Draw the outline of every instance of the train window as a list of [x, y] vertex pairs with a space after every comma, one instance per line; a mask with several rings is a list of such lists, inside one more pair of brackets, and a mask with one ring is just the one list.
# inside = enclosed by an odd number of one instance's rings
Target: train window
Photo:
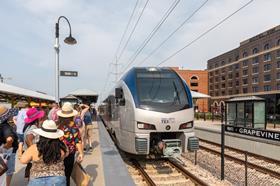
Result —
[[151, 73], [137, 73], [137, 88], [139, 104], [140, 108], [150, 110], [163, 112], [167, 113], [181, 110], [189, 107], [188, 99], [186, 91], [182, 81], [175, 73], [171, 72], [155, 72]]

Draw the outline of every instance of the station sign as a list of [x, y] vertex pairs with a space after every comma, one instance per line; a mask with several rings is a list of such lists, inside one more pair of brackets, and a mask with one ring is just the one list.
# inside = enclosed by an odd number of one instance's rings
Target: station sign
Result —
[[64, 76], [73, 77], [77, 77], [78, 76], [78, 72], [76, 71], [60, 71], [60, 76]]
[[243, 135], [255, 137], [271, 140], [278, 141], [280, 141], [280, 132], [264, 130], [260, 129], [248, 128], [243, 127], [231, 126], [226, 125], [225, 128], [226, 131], [229, 132], [237, 133]]

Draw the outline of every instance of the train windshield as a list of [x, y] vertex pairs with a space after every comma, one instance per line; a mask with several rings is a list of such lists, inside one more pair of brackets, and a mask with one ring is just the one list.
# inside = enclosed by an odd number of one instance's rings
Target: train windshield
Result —
[[188, 97], [185, 88], [181, 79], [173, 72], [137, 72], [137, 90], [139, 102], [139, 107], [146, 110], [150, 110], [155, 111], [168, 113], [178, 111], [184, 109], [189, 108]]

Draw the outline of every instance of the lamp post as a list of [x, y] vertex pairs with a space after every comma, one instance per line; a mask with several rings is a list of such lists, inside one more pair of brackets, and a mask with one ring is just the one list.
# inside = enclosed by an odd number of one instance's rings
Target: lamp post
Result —
[[55, 43], [54, 47], [56, 56], [55, 59], [55, 67], [56, 65], [55, 72], [55, 99], [58, 104], [59, 102], [59, 50], [60, 52], [59, 47], [60, 47], [59, 42], [59, 25], [60, 21], [62, 18], [66, 20], [68, 24], [70, 32], [68, 37], [65, 38], [64, 41], [66, 44], [73, 45], [77, 43], [76, 39], [72, 37], [71, 28], [71, 26], [69, 20], [64, 16], [60, 16], [57, 21], [55, 25]]

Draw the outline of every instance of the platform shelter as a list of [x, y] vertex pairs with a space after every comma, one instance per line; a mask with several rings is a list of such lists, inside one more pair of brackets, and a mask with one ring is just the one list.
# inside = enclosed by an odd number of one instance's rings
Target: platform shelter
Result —
[[266, 104], [265, 99], [259, 97], [253, 96], [248, 96], [246, 97], [237, 97], [230, 99], [226, 101], [226, 125], [232, 125], [238, 127], [254, 128], [261, 129], [265, 129], [266, 127]]

